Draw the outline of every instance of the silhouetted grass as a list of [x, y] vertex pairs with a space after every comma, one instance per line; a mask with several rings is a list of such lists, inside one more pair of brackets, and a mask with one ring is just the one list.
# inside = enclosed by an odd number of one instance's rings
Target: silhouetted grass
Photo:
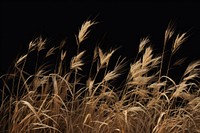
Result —
[[[115, 49], [105, 52], [98, 46], [95, 47], [92, 60], [87, 62], [83, 59], [87, 58], [86, 50], [81, 51], [80, 47], [89, 35], [90, 27], [96, 24], [94, 21], [88, 20], [82, 26], [76, 36], [77, 52], [70, 60], [70, 62], [64, 62], [68, 59], [67, 52], [63, 49], [64, 43], [57, 47], [53, 47], [48, 50], [45, 48], [46, 40], [40, 37], [30, 42], [27, 53], [18, 58], [10, 72], [0, 77], [3, 84], [1, 91], [2, 91], [0, 111], [0, 132], [20, 133], [27, 132], [44, 132], [89, 133], [118, 133], [146, 133], [150, 132], [154, 133], [191, 132], [193, 133], [200, 132], [200, 97], [199, 93], [200, 89], [199, 79], [200, 69], [200, 60], [190, 63], [180, 78], [180, 82], [175, 82], [168, 74], [172, 66], [180, 65], [183, 61], [181, 59], [176, 62], [171, 62], [171, 60], [187, 37], [187, 33], [175, 35], [173, 25], [170, 23], [165, 32], [165, 36], [162, 55], [155, 56], [148, 37], [141, 39], [136, 59], [132, 62], [127, 62], [125, 58], [118, 58], [112, 68], [108, 67], [111, 57], [118, 50]], [[166, 44], [167, 46], [170, 39], [172, 47], [170, 58], [166, 61], [164, 56]], [[28, 71], [27, 67], [30, 62], [30, 54], [34, 53], [37, 55], [35, 63], [31, 62], [32, 66], [35, 69]], [[113, 85], [121, 77], [125, 77], [120, 86]], [[88, 74], [83, 76], [84, 67], [89, 69]], [[57, 59], [54, 64], [47, 64], [53, 58]], [[164, 64], [168, 69], [163, 71]], [[34, 71], [34, 75], [29, 72]], [[129, 72], [126, 76], [125, 71]], [[39, 63], [41, 59], [43, 63]]]

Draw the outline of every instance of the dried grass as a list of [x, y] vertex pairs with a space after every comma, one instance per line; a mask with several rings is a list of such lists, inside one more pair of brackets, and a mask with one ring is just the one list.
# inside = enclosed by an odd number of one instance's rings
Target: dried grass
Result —
[[[1, 76], [2, 84], [1, 92], [0, 121], [0, 132], [9, 132], [13, 133], [26, 132], [30, 132], [75, 133], [130, 133], [136, 132], [141, 133], [154, 132], [152, 133], [191, 132], [200, 132], [200, 84], [199, 80], [200, 68], [200, 61], [193, 62], [189, 64], [182, 76], [181, 80], [177, 84], [167, 73], [163, 74], [162, 67], [165, 59], [164, 54], [166, 45], [170, 39], [174, 36], [174, 25], [170, 23], [165, 33], [163, 52], [161, 56], [155, 56], [152, 47], [148, 45], [151, 41], [148, 37], [141, 39], [138, 54], [136, 60], [130, 63], [130, 69], [125, 58], [119, 58], [114, 65], [109, 63], [113, 54], [117, 51], [114, 49], [104, 53], [100, 47], [95, 47], [93, 58], [89, 64], [82, 59], [86, 59], [86, 50], [79, 52], [79, 45], [89, 36], [89, 28], [97, 22], [88, 20], [83, 24], [76, 37], [77, 41], [77, 54], [72, 57], [68, 67], [63, 63], [67, 59], [66, 52], [63, 48], [64, 42], [58, 47], [53, 47], [46, 51], [44, 59], [54, 56], [58, 52], [58, 64], [50, 65], [45, 62], [41, 66], [36, 62], [34, 75], [25, 70], [28, 64], [27, 60], [31, 52], [36, 51], [38, 59], [41, 51], [45, 48], [46, 39], [38, 38], [29, 43], [28, 52], [19, 58], [14, 65], [13, 70], [6, 74]], [[172, 51], [171, 58], [174, 55], [186, 38], [186, 33], [177, 36], [175, 40], [172, 44]], [[87, 76], [82, 75], [85, 66], [90, 70]], [[115, 83], [121, 81], [117, 78], [124, 78], [120, 86], [115, 86]], [[175, 66], [184, 63], [182, 59], [175, 62]], [[168, 70], [170, 67], [170, 59], [168, 65]], [[129, 67], [127, 76], [125, 72]], [[56, 70], [50, 71], [53, 67]], [[114, 67], [109, 67], [110, 64]]]

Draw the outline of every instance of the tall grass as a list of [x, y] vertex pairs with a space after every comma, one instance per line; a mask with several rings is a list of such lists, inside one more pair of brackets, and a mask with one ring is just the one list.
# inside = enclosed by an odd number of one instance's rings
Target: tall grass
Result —
[[[200, 132], [200, 84], [199, 80], [200, 68], [200, 61], [196, 61], [189, 64], [180, 78], [180, 81], [176, 82], [169, 76], [170, 68], [175, 65], [179, 65], [183, 61], [172, 62], [171, 60], [187, 37], [187, 33], [175, 35], [173, 26], [170, 23], [166, 30], [164, 40], [163, 51], [161, 55], [155, 56], [148, 37], [141, 39], [136, 59], [132, 62], [127, 62], [125, 58], [120, 57], [116, 60], [116, 64], [111, 67], [110, 61], [117, 50], [115, 49], [105, 52], [98, 46], [95, 47], [91, 61], [85, 61], [87, 51], [80, 49], [81, 45], [85, 45], [84, 42], [90, 34], [90, 28], [96, 24], [94, 21], [89, 20], [84, 23], [76, 36], [77, 52], [72, 58], [68, 59], [67, 52], [63, 47], [64, 42], [59, 46], [46, 49], [47, 40], [40, 37], [30, 42], [27, 53], [18, 58], [9, 73], [1, 76], [1, 80], [3, 84], [1, 91], [0, 120], [0, 132], [20, 133], [27, 132], [36, 133], [40, 132], [61, 133], [126, 133], [146, 133], [150, 132], [155, 133], [190, 132], [195, 133]], [[173, 42], [169, 61], [164, 55], [166, 45], [171, 45], [167, 42]], [[31, 62], [31, 67], [35, 69], [31, 71], [29, 66], [32, 53], [37, 55], [36, 63]], [[52, 60], [56, 56], [56, 63], [49, 65], [48, 61]], [[123, 76], [124, 81], [117, 80]], [[114, 84], [120, 81], [120, 86]], [[166, 71], [164, 65], [169, 67]], [[88, 73], [84, 68], [89, 69]], [[82, 74], [85, 71], [86, 75]]]

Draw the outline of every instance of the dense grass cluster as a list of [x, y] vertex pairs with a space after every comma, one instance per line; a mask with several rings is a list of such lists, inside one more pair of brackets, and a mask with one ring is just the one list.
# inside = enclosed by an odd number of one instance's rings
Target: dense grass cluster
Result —
[[[181, 59], [175, 62], [170, 61], [187, 37], [186, 33], [175, 35], [174, 28], [170, 23], [166, 30], [162, 54], [155, 56], [148, 37], [141, 39], [139, 46], [137, 57], [131, 62], [126, 61], [126, 59], [119, 57], [113, 66], [109, 63], [112, 56], [118, 49], [112, 49], [106, 53], [98, 46], [95, 47], [91, 60], [86, 62], [87, 52], [80, 49], [81, 45], [85, 45], [83, 42], [87, 39], [91, 26], [98, 23], [88, 20], [82, 26], [76, 36], [77, 52], [70, 60], [63, 47], [64, 43], [57, 47], [46, 49], [46, 40], [40, 37], [30, 42], [27, 53], [17, 59], [12, 69], [6, 74], [0, 77], [3, 84], [1, 90], [0, 121], [0, 132], [21, 133], [29, 132], [34, 133], [42, 132], [57, 133], [140, 133], [169, 133], [176, 132], [195, 133], [200, 132], [200, 85], [199, 81], [200, 67], [200, 61], [196, 61], [189, 64], [180, 78], [178, 82], [169, 77], [170, 68], [180, 64], [183, 60]], [[169, 59], [164, 56], [166, 45], [172, 45]], [[32, 54], [37, 54], [34, 64], [31, 58]], [[55, 59], [56, 63], [48, 65], [48, 61]], [[30, 61], [32, 66], [33, 70], [29, 67]], [[124, 77], [123, 81], [117, 79]], [[85, 67], [90, 71], [84, 71]]]

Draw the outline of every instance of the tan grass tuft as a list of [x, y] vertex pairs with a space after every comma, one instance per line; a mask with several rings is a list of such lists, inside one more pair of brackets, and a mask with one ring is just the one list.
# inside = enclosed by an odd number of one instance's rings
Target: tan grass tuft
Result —
[[139, 48], [139, 52], [137, 53], [139, 53], [143, 50], [147, 43], [148, 44], [150, 41], [148, 37], [145, 38], [141, 39], [140, 41]]
[[[166, 43], [173, 35], [175, 31], [174, 24], [172, 21], [168, 24], [167, 30], [166, 28], [165, 34], [164, 45], [167, 45], [166, 44]], [[164, 46], [164, 47], [165, 47], [166, 46]]]
[[75, 69], [79, 70], [82, 70], [81, 66], [85, 65], [84, 64], [82, 59], [81, 59], [83, 56], [85, 52], [86, 51], [83, 51], [80, 53], [76, 56], [75, 56], [72, 58], [70, 68], [73, 70], [77, 70]]
[[82, 24], [80, 31], [79, 29], [79, 31], [77, 39], [78, 39], [78, 45], [87, 38], [88, 35], [90, 31], [89, 32], [89, 28], [93, 25], [97, 23], [96, 22], [89, 20], [85, 22]]
[[173, 44], [172, 51], [173, 54], [179, 49], [181, 44], [184, 42], [185, 42], [185, 41], [187, 38], [186, 33], [182, 33], [184, 34], [178, 34]]
[[111, 57], [116, 50], [111, 50], [111, 51], [107, 53], [103, 53], [101, 49], [99, 47], [98, 51], [99, 50], [100, 64], [102, 66], [106, 67], [108, 64]]
[[56, 49], [57, 48], [53, 47], [52, 48], [47, 51], [49, 52], [47, 52], [45, 57], [50, 57], [48, 56], [53, 55]]
[[104, 79], [105, 81], [114, 80], [118, 77], [120, 76], [123, 71], [125, 64], [124, 62], [123, 64], [123, 60], [125, 59], [122, 60], [118, 63], [116, 63], [114, 70], [111, 71], [107, 73], [104, 77]]

